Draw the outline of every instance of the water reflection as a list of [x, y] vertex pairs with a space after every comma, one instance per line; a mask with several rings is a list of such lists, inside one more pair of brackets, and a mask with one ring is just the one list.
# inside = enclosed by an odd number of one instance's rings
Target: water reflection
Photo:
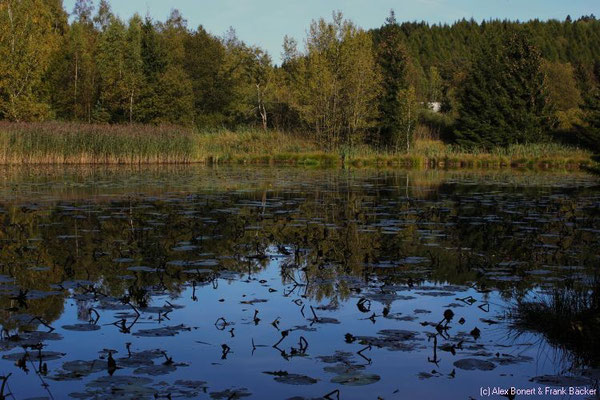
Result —
[[440, 393], [453, 393], [456, 398], [477, 397], [481, 386], [529, 386], [533, 383], [597, 387], [597, 364], [570, 348], [547, 343], [542, 334], [515, 332], [507, 315], [512, 305], [563, 287], [587, 287], [599, 260], [600, 191], [594, 178], [583, 175], [488, 173], [306, 170], [300, 169], [187, 168], [6, 170], [0, 185], [0, 322], [2, 331], [0, 371], [5, 378], [4, 396], [61, 398], [324, 398], [440, 398]]

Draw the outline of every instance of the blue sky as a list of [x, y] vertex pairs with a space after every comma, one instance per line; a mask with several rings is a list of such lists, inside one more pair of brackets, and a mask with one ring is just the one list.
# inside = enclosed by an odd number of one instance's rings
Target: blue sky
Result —
[[[329, 18], [333, 10], [341, 10], [347, 18], [351, 19], [363, 28], [379, 27], [393, 8], [399, 21], [425, 20], [432, 23], [443, 22], [452, 22], [458, 19], [472, 17], [478, 20], [493, 18], [504, 18], [526, 20], [534, 18], [545, 19], [564, 19], [568, 14], [575, 18], [583, 15], [594, 14], [600, 18], [600, 0], [170, 0], [109, 0], [115, 13], [126, 19], [136, 12], [143, 16], [149, 13], [154, 19], [163, 20], [168, 16], [172, 7], [180, 10], [192, 29], [202, 24], [209, 32], [220, 36], [231, 26], [235, 28], [239, 37], [247, 43], [260, 46], [267, 50], [276, 62], [279, 61], [283, 37], [287, 34], [298, 39], [301, 44], [311, 20], [321, 17]], [[64, 0], [66, 11], [72, 11], [75, 0]]]

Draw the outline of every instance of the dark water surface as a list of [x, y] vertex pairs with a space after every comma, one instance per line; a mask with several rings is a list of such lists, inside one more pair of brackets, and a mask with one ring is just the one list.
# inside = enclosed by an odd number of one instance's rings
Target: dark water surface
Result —
[[564, 284], [586, 284], [600, 261], [600, 188], [596, 177], [573, 174], [499, 172], [481, 173], [429, 171], [349, 171], [284, 168], [160, 168], [41, 168], [0, 169], [0, 323], [3, 329], [0, 345], [0, 375], [7, 377], [2, 393], [10, 398], [141, 399], [169, 398], [258, 399], [320, 398], [361, 399], [481, 399], [481, 387], [598, 386], [599, 370], [585, 355], [546, 341], [542, 335], [513, 328], [509, 311], [519, 299], [535, 299]]

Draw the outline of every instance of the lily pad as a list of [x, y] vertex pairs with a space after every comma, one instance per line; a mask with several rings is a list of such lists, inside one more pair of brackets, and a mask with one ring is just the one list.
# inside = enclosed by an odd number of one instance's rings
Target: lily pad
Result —
[[333, 355], [327, 356], [321, 356], [315, 357], [324, 363], [328, 363], [332, 364], [341, 362], [345, 363], [350, 362], [354, 355], [353, 353], [336, 350]]
[[107, 369], [107, 362], [103, 360], [93, 360], [89, 361], [77, 360], [75, 361], [71, 361], [65, 362], [62, 366], [63, 369], [67, 371], [79, 373], [86, 373], [97, 372], [102, 371]]
[[62, 340], [63, 336], [59, 334], [54, 332], [33, 331], [31, 332], [24, 332], [15, 337], [15, 335], [8, 340], [0, 340], [0, 351], [7, 351], [13, 349], [17, 347], [30, 346], [34, 346], [38, 344], [47, 340], [51, 341], [55, 341]]
[[78, 380], [91, 374], [107, 370], [108, 366], [107, 362], [103, 360], [95, 360], [89, 361], [78, 360], [66, 362], [62, 365], [62, 370], [51, 376], [50, 379], [57, 381], [63, 381]]
[[[63, 353], [48, 351], [42, 351], [41, 353], [37, 351], [32, 351], [27, 353], [27, 359], [37, 361], [41, 360], [43, 361], [56, 360], [61, 358], [67, 354]], [[7, 360], [16, 361], [22, 359], [26, 354], [26, 353], [22, 352], [18, 352], [20, 353], [15, 353], [4, 355], [3, 354], [2, 358]]]
[[324, 370], [325, 372], [332, 373], [339, 375], [344, 375], [353, 374], [357, 372], [365, 369], [365, 366], [356, 364], [349, 364], [341, 363], [339, 364], [325, 367]]
[[83, 332], [96, 331], [101, 329], [102, 328], [98, 325], [94, 324], [90, 324], [78, 323], [80, 324], [66, 325], [62, 326], [63, 329], [71, 331], [78, 331]]
[[276, 375], [274, 380], [280, 383], [291, 385], [310, 385], [314, 384], [318, 382], [318, 380], [305, 375], [289, 373], [285, 371], [279, 371], [275, 372], [262, 372], [266, 374]]
[[353, 373], [339, 375], [332, 378], [331, 381], [333, 383], [337, 383], [342, 385], [351, 386], [363, 386], [372, 384], [377, 382], [382, 378], [378, 375], [374, 374], [368, 374], [357, 372]]
[[96, 379], [86, 384], [87, 390], [81, 393], [72, 393], [68, 396], [81, 399], [97, 399], [106, 400], [115, 399], [122, 400], [149, 399], [154, 396], [156, 390], [145, 385], [152, 383], [152, 379], [132, 376], [116, 376], [104, 376]]
[[165, 382], [161, 382], [153, 386], [160, 388], [158, 393], [155, 394], [155, 398], [169, 397], [169, 395], [173, 398], [198, 398], [202, 393], [206, 393], [207, 386], [207, 382], [203, 381], [181, 380], [176, 380], [173, 385]]
[[418, 333], [411, 331], [387, 329], [378, 332], [381, 336], [377, 337], [367, 336], [359, 336], [355, 338], [363, 345], [369, 345], [381, 348], [386, 348], [391, 351], [411, 351], [415, 349], [416, 345], [415, 341], [417, 340]]
[[187, 380], [178, 380], [174, 382], [175, 385], [191, 389], [195, 389], [198, 390], [203, 389], [207, 387], [207, 382], [203, 381]]
[[134, 370], [134, 374], [141, 374], [154, 376], [165, 375], [176, 371], [178, 365], [184, 366], [188, 366], [185, 364], [177, 364], [179, 365], [172, 364], [168, 365], [162, 364], [157, 365], [148, 365], [140, 367]]
[[515, 364], [532, 362], [534, 358], [527, 356], [521, 355], [515, 356], [507, 354], [500, 354], [500, 355], [489, 359], [490, 362], [494, 362], [503, 365], [510, 365]]
[[182, 324], [180, 325], [163, 327], [151, 329], [143, 329], [138, 331], [134, 333], [135, 336], [146, 337], [166, 337], [179, 335], [178, 334], [183, 331], [189, 331], [192, 329]]
[[146, 266], [131, 266], [133, 267], [128, 267], [127, 270], [135, 272], [155, 272], [162, 271], [162, 269], [155, 268]]
[[128, 356], [119, 358], [116, 360], [117, 366], [124, 367], [135, 368], [143, 366], [149, 366], [154, 364], [153, 359], [164, 357], [163, 351], [157, 349], [155, 350], [146, 350], [139, 352], [132, 353]]
[[492, 370], [496, 368], [495, 364], [489, 361], [472, 358], [465, 359], [459, 360], [453, 363], [454, 366], [460, 369], [467, 370], [475, 370], [488, 371]]
[[235, 388], [233, 389], [227, 389], [223, 391], [217, 392], [211, 392], [210, 395], [211, 398], [217, 400], [234, 400], [242, 398], [251, 396], [251, 393], [245, 388]]

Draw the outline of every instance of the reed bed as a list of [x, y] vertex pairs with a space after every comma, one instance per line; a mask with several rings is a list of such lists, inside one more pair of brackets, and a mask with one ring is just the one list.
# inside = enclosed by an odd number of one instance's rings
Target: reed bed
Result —
[[422, 168], [488, 168], [573, 169], [593, 167], [592, 154], [587, 151], [551, 143], [543, 144], [517, 145], [488, 152], [464, 149], [432, 139], [420, 139], [415, 142], [409, 152], [399, 153], [380, 150], [366, 145], [326, 152], [313, 141], [304, 136], [280, 132], [245, 129], [233, 132], [225, 129], [202, 131], [176, 126], [120, 125], [102, 125], [53, 122], [45, 123], [16, 123], [0, 122], [0, 164], [166, 164], [209, 163], [270, 164], [359, 167], [367, 166], [388, 167], [400, 166]]
[[240, 163], [263, 164], [279, 163], [298, 164], [316, 164], [337, 162], [337, 154], [329, 154], [322, 152], [314, 142], [302, 136], [274, 131], [267, 131], [247, 129], [243, 129], [234, 132], [227, 130], [218, 130], [202, 132], [197, 132], [194, 138], [195, 152], [195, 160], [199, 162], [220, 163]]
[[193, 161], [193, 151], [194, 147], [193, 132], [184, 128], [170, 126], [118, 125], [100, 125], [51, 122], [47, 123], [14, 123], [0, 122], [0, 163], [5, 164], [131, 164], [154, 163], [188, 163]]
[[375, 164], [380, 165], [400, 165], [416, 167], [459, 168], [481, 168], [498, 169], [502, 168], [557, 169], [575, 169], [594, 166], [591, 152], [577, 148], [569, 147], [555, 143], [523, 144], [510, 146], [506, 148], [499, 148], [488, 151], [473, 149], [467, 151], [457, 146], [445, 144], [441, 141], [424, 139], [416, 141], [409, 152], [395, 154], [362, 149], [350, 154], [348, 158], [351, 165], [359, 166]]

